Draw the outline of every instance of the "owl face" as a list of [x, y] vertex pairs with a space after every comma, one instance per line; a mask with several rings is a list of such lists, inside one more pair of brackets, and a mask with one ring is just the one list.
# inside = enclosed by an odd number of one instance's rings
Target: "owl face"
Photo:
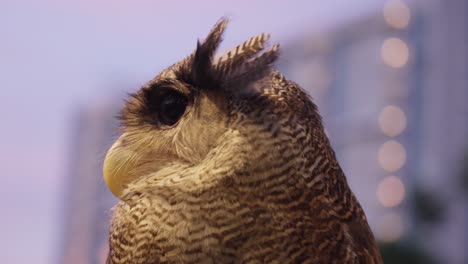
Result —
[[138, 91], [130, 96], [121, 112], [122, 134], [107, 153], [104, 168], [104, 177], [112, 193], [119, 197], [126, 185], [142, 176], [148, 175], [175, 163], [184, 164], [188, 166], [200, 163], [206, 155], [217, 143], [218, 138], [227, 128], [228, 118], [227, 99], [225, 94], [219, 91], [201, 89], [179, 78], [174, 69], [182, 70], [177, 67], [172, 67], [162, 73]]
[[277, 45], [257, 57], [268, 37], [264, 34], [254, 37], [235, 48], [235, 52], [230, 52], [214, 61], [214, 54], [221, 41], [221, 37], [228, 21], [224, 19], [216, 24], [203, 43], [199, 43], [194, 53], [163, 71], [147, 84], [127, 99], [120, 116], [122, 131], [121, 135], [108, 152], [105, 159], [103, 171], [106, 183], [113, 194], [120, 198], [128, 185], [144, 177], [163, 178], [165, 174], [161, 172], [170, 167], [183, 168], [195, 166], [206, 160], [207, 156], [215, 147], [220, 145], [220, 139], [232, 126], [230, 119], [233, 108], [238, 108], [247, 101], [249, 91], [254, 91], [259, 79], [263, 78], [267, 72], [271, 71], [270, 67], [277, 57]]

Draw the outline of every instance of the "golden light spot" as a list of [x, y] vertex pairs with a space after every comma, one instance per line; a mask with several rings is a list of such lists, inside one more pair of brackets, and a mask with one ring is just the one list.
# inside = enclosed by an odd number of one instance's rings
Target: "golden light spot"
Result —
[[380, 128], [385, 135], [392, 137], [399, 136], [397, 135], [401, 134], [406, 127], [406, 116], [402, 109], [396, 106], [392, 105], [387, 105], [389, 106], [384, 107], [379, 116], [378, 121]]
[[393, 212], [390, 212], [383, 216], [379, 223], [377, 224], [376, 235], [379, 240], [386, 242], [392, 242], [397, 241], [401, 239], [404, 233], [404, 223], [401, 214]]
[[394, 172], [398, 170], [405, 164], [406, 160], [406, 151], [404, 147], [398, 142], [394, 140], [390, 140], [382, 144], [378, 152], [378, 161], [381, 167], [385, 170], [389, 172]]
[[398, 177], [394, 176], [388, 176], [381, 181], [378, 186], [377, 191], [377, 197], [380, 203], [385, 207], [393, 207], [399, 205], [403, 201], [405, 194], [405, 188], [403, 183]]
[[401, 0], [389, 0], [385, 5], [383, 11], [384, 18], [387, 24], [392, 27], [398, 29], [404, 29], [409, 25], [411, 14], [409, 7]]
[[406, 65], [408, 61], [409, 57], [409, 49], [406, 43], [402, 40], [398, 38], [387, 38], [384, 42], [381, 48], [381, 55], [384, 63], [391, 67], [396, 68], [400, 68]]

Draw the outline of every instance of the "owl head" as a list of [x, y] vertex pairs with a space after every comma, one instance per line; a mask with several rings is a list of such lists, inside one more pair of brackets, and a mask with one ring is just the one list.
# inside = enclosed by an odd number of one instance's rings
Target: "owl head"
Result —
[[303, 141], [312, 138], [316, 126], [321, 131], [320, 117], [316, 114], [315, 107], [304, 93], [271, 69], [279, 54], [278, 45], [265, 49], [268, 34], [261, 34], [253, 37], [221, 56], [215, 57], [215, 53], [222, 40], [222, 35], [227, 23], [227, 19], [221, 19], [214, 27], [203, 42], [198, 42], [195, 51], [183, 60], [165, 69], [135, 93], [130, 95], [121, 111], [121, 135], [106, 154], [103, 171], [106, 183], [113, 194], [121, 199], [129, 189], [150, 185], [167, 186], [176, 185], [187, 190], [198, 191], [211, 185], [220, 183], [231, 184], [249, 179], [248, 175], [256, 171], [261, 176], [264, 168], [286, 170], [285, 164], [293, 157], [304, 156], [299, 148], [293, 146], [301, 140], [296, 137], [301, 136]]

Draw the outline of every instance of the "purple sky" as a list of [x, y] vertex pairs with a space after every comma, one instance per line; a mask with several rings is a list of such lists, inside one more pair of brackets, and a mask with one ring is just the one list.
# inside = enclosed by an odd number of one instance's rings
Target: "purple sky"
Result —
[[228, 15], [232, 20], [225, 38], [224, 48], [232, 46], [259, 32], [272, 32], [273, 41], [287, 43], [288, 39], [305, 32], [322, 31], [356, 17], [380, 9], [382, 2], [373, 0], [352, 1], [348, 0], [252, 1], [166, 1], [142, 0], [138, 1], [108, 0], [95, 1], [89, 0], [73, 1], [45, 0], [41, 1], [3, 0], [0, 4], [0, 77], [1, 91], [0, 167], [2, 182], [0, 189], [0, 206], [2, 213], [0, 220], [1, 242], [0, 263], [51, 263], [56, 260], [59, 238], [61, 234], [60, 209], [70, 150], [72, 114], [78, 107], [112, 101], [130, 87], [137, 87], [152, 77], [157, 71], [190, 53], [195, 46], [196, 38], [203, 38], [215, 22], [223, 15]]

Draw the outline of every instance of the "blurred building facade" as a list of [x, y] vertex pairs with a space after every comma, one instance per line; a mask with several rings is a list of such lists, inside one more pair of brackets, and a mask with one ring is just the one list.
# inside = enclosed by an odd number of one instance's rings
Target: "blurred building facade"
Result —
[[61, 244], [62, 248], [58, 263], [73, 264], [104, 264], [108, 249], [107, 243], [109, 222], [111, 214], [111, 209], [117, 201], [108, 190], [102, 176], [102, 163], [106, 150], [110, 147], [117, 132], [117, 121], [114, 117], [118, 108], [112, 105], [101, 105], [96, 107], [90, 107], [78, 113], [74, 122], [73, 140], [74, 144], [71, 148], [71, 168], [66, 189], [64, 205], [64, 236]]
[[414, 175], [418, 177], [415, 181], [440, 194], [447, 206], [444, 213], [444, 219], [441, 228], [435, 229], [422, 227], [418, 234], [422, 242], [427, 244], [435, 253], [450, 263], [468, 263], [468, 207], [467, 200], [460, 193], [460, 171], [462, 156], [468, 145], [468, 29], [468, 2], [463, 0], [445, 1], [427, 1], [419, 0], [415, 6], [419, 15], [411, 32], [413, 44], [417, 52], [414, 69], [417, 69], [412, 84], [418, 92], [412, 102], [420, 105], [417, 125], [420, 131], [411, 138], [416, 141], [419, 147], [417, 164]]
[[[283, 58], [280, 68], [289, 78], [296, 81], [309, 91], [324, 117], [325, 126], [352, 188], [363, 205], [376, 236], [380, 241], [393, 242], [402, 239], [416, 240], [445, 263], [465, 263], [467, 246], [468, 218], [466, 201], [456, 191], [461, 157], [468, 141], [468, 35], [467, 26], [468, 2], [462, 0], [448, 1], [413, 1], [409, 4], [398, 0], [391, 0], [382, 5], [382, 12], [341, 27], [331, 32], [302, 37], [283, 47]], [[444, 221], [438, 228], [427, 228], [415, 214], [413, 191], [420, 186], [437, 194], [446, 202]]]

